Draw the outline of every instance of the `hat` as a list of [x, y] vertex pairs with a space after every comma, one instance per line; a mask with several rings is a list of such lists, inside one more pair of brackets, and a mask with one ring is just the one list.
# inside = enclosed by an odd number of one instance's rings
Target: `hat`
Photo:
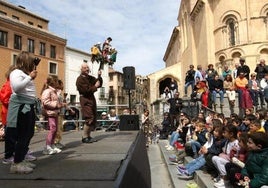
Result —
[[245, 62], [245, 58], [242, 58], [242, 57], [238, 60], [241, 62]]
[[102, 115], [107, 115], [107, 113], [106, 112], [102, 112], [101, 116]]

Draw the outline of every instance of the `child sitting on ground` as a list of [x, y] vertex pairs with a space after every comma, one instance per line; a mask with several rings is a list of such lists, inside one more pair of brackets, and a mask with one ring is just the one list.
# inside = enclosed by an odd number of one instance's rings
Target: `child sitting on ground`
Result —
[[[241, 175], [239, 183], [240, 185], [244, 185], [249, 184], [247, 185], [251, 188], [258, 188], [268, 184], [268, 138], [267, 134], [260, 132], [256, 132], [248, 135], [248, 141], [247, 145], [249, 153], [244, 167], [241, 172]], [[240, 174], [236, 174], [237, 178]]]
[[213, 156], [212, 159], [213, 164], [214, 164], [218, 171], [219, 177], [214, 180], [216, 182], [214, 185], [214, 187], [221, 187], [225, 186], [230, 182], [224, 180], [226, 180], [226, 177], [225, 177], [227, 173], [225, 168], [225, 164], [229, 162], [233, 156], [232, 155], [233, 153], [231, 152], [235, 147], [236, 151], [239, 151], [240, 147], [239, 147], [237, 138], [238, 132], [237, 128], [235, 126], [231, 125], [228, 125], [224, 127], [224, 129], [223, 136], [228, 140], [223, 148], [222, 153], [219, 154], [219, 156]]
[[245, 165], [245, 163], [247, 156], [248, 152], [247, 149], [248, 133], [241, 133], [238, 138], [239, 142], [240, 149], [239, 152], [238, 152], [234, 150], [232, 151], [236, 153], [234, 157], [233, 156], [230, 163], [225, 164], [225, 168], [227, 173], [226, 176], [232, 186], [235, 186], [237, 181], [236, 178], [235, 174], [238, 173], [240, 173], [242, 169]]
[[261, 132], [265, 133], [265, 129], [264, 128], [261, 124], [260, 120], [257, 119], [255, 120], [251, 122], [250, 121], [249, 129], [249, 133], [257, 132]]
[[223, 145], [223, 138], [222, 134], [223, 128], [222, 126], [215, 126], [213, 129], [213, 125], [208, 126], [207, 141], [201, 148], [199, 151], [199, 157], [193, 160], [185, 166], [177, 166], [178, 171], [179, 179], [182, 179], [187, 180], [193, 178], [193, 173], [197, 170], [204, 166], [206, 162], [205, 157], [205, 155], [207, 155], [210, 153], [220, 153], [220, 151]]
[[193, 153], [194, 154], [193, 157], [195, 160], [198, 156], [198, 152], [200, 149], [206, 142], [207, 141], [206, 134], [208, 132], [206, 128], [204, 123], [202, 122], [198, 122], [195, 127], [195, 130], [191, 140], [189, 142], [190, 145]]

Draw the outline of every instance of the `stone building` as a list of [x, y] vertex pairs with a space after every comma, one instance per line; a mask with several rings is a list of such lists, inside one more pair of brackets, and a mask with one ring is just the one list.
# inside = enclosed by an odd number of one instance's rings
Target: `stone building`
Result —
[[[160, 99], [161, 90], [160, 86], [164, 78], [174, 78], [178, 82], [179, 90], [183, 91], [185, 76], [187, 70], [191, 63], [196, 67], [202, 64], [203, 70], [207, 69], [207, 64], [213, 64], [217, 71], [221, 74], [223, 65], [227, 65], [233, 70], [234, 64], [239, 62], [239, 58], [242, 57], [246, 59], [246, 63], [250, 68], [251, 72], [253, 72], [260, 59], [265, 59], [268, 63], [268, 2], [265, 0], [236, 0], [235, 2], [231, 0], [220, 0], [216, 1], [210, 0], [181, 0], [178, 16], [178, 26], [175, 27], [172, 34], [163, 59], [165, 61], [166, 69], [160, 71], [149, 75], [151, 86], [150, 90], [151, 94], [150, 102], [151, 104]], [[156, 92], [154, 88], [158, 89]]]
[[109, 69], [109, 80], [108, 100], [108, 105], [110, 105], [110, 109], [115, 109], [116, 114], [122, 114], [124, 109], [129, 107], [128, 100], [128, 96], [127, 92], [123, 89], [123, 73], [115, 70], [111, 67]]
[[9, 66], [15, 64], [16, 56], [22, 51], [27, 51], [31, 53], [35, 56], [41, 59], [41, 61], [37, 67], [38, 75], [35, 81], [37, 92], [37, 96], [40, 96], [41, 90], [46, 79], [48, 75], [56, 75], [60, 79], [64, 80], [65, 74], [64, 68], [64, 64], [66, 40], [55, 35], [48, 31], [48, 25], [49, 21], [33, 13], [28, 11], [22, 6], [18, 6], [18, 7], [4, 1], [0, 1], [0, 69], [3, 73], [0, 79], [0, 85], [2, 85], [5, 81], [4, 73], [7, 71]]

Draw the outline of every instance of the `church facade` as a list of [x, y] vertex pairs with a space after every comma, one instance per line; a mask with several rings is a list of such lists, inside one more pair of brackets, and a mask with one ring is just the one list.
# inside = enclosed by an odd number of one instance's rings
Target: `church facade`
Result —
[[264, 59], [268, 64], [268, 2], [265, 0], [238, 0], [234, 1], [230, 0], [181, 0], [181, 2], [177, 18], [178, 24], [173, 31], [163, 59], [165, 63], [166, 68], [148, 76], [150, 80], [151, 88], [150, 93], [151, 105], [161, 98], [163, 80], [174, 78], [178, 85], [182, 96], [184, 93], [185, 76], [190, 64], [193, 64], [196, 70], [197, 65], [201, 65], [204, 71], [207, 69], [208, 64], [213, 64], [215, 69], [221, 74], [224, 65], [228, 65], [231, 70], [233, 69], [235, 64], [239, 62], [240, 57], [245, 58], [247, 64], [253, 73], [260, 59]]

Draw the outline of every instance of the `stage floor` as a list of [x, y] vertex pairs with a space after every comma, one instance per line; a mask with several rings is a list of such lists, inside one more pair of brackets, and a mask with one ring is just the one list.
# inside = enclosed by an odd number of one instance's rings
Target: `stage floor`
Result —
[[[136, 139], [139, 131], [116, 131], [112, 132], [96, 131], [91, 135], [99, 140], [98, 141], [90, 144], [85, 144], [81, 143], [82, 131], [76, 131], [63, 132], [63, 136], [62, 143], [66, 146], [61, 153], [52, 155], [46, 155], [42, 154], [43, 149], [45, 146], [45, 138], [48, 131], [39, 131], [35, 133], [30, 145], [30, 150], [32, 150], [34, 155], [38, 157], [37, 161], [34, 162], [37, 166], [33, 173], [25, 175], [17, 174], [10, 174], [9, 171], [10, 165], [0, 163], [0, 182], [1, 188], [16, 188], [20, 187], [35, 188], [49, 188], [53, 187], [57, 188], [66, 187], [80, 187], [109, 188], [114, 187], [114, 182], [116, 178], [122, 162], [126, 157], [129, 150]], [[4, 155], [4, 142], [0, 142], [0, 156], [2, 161]]]

